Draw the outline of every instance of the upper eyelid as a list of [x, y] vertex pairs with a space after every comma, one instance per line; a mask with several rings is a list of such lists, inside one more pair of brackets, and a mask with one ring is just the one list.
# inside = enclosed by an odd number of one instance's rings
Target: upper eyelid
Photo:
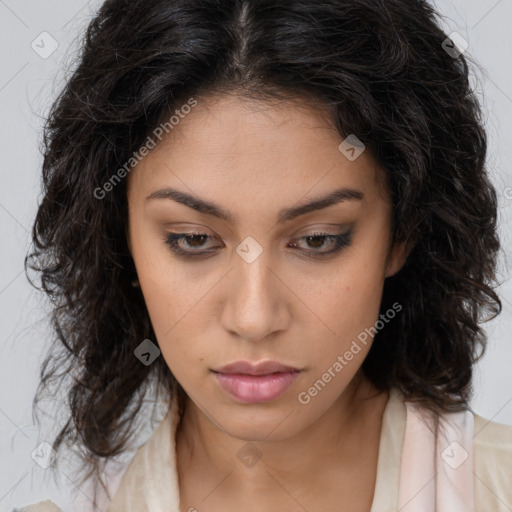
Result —
[[[353, 228], [354, 224], [352, 221], [343, 223], [337, 222], [317, 222], [295, 229], [291, 236], [296, 236], [296, 233], [307, 233], [320, 232], [330, 234], [339, 234], [340, 230], [345, 229], [347, 233]], [[208, 235], [216, 231], [204, 225], [191, 222], [191, 223], [182, 222], [184, 223], [177, 223], [178, 227], [171, 227], [172, 223], [165, 224], [164, 226], [165, 233], [178, 234], [204, 234]], [[192, 227], [185, 227], [190, 224]], [[334, 233], [329, 233], [331, 229]], [[211, 236], [215, 238], [212, 234]]]
[[[301, 238], [307, 236], [313, 236], [316, 234], [317, 236], [324, 235], [324, 236], [349, 235], [353, 228], [350, 228], [345, 231], [340, 231], [343, 227], [338, 225], [334, 227], [335, 231], [331, 232], [329, 229], [315, 228], [303, 228], [307, 231], [296, 230], [300, 233], [296, 235], [291, 235], [295, 238]], [[200, 228], [196, 230], [192, 229], [188, 231], [187, 230], [181, 231], [165, 231], [164, 235], [180, 235], [184, 237], [187, 236], [201, 235], [205, 235], [213, 239], [220, 239], [216, 236], [210, 234], [205, 227], [203, 232]]]

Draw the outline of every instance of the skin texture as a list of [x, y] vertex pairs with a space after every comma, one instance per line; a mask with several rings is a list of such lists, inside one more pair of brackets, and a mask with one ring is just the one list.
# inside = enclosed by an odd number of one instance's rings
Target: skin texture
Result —
[[[342, 140], [321, 110], [290, 102], [277, 105], [249, 101], [237, 96], [211, 96], [204, 98], [128, 176], [128, 240], [149, 314], [165, 361], [188, 395], [184, 415], [176, 438], [182, 510], [250, 510], [322, 510], [322, 506], [344, 510], [369, 510], [372, 501], [382, 414], [388, 395], [375, 390], [359, 370], [372, 340], [305, 406], [298, 401], [298, 394], [309, 389], [348, 348], [362, 331], [376, 322], [385, 278], [399, 271], [406, 258], [402, 245], [391, 246], [390, 222], [392, 210], [376, 161], [366, 152], [352, 162], [337, 149]], [[239, 360], [255, 362], [273, 360], [302, 370], [290, 388], [280, 397], [267, 403], [245, 404], [232, 399], [220, 386], [211, 370]], [[324, 195], [342, 186], [362, 192], [362, 200], [347, 200], [282, 223], [277, 223], [277, 212]], [[221, 220], [166, 198], [146, 199], [149, 195], [168, 186], [212, 202], [232, 212], [235, 221]], [[218, 248], [206, 258], [186, 260], [173, 253], [165, 240], [167, 233], [200, 232], [214, 238], [205, 241], [181, 240], [181, 246], [191, 251]], [[308, 242], [304, 236], [319, 232], [352, 232], [351, 244], [333, 256], [309, 258], [305, 255], [328, 250], [333, 246], [329, 239]], [[253, 237], [264, 251], [249, 264], [235, 250], [248, 237]], [[236, 453], [251, 446], [257, 447], [261, 458], [252, 468], [242, 464]]]

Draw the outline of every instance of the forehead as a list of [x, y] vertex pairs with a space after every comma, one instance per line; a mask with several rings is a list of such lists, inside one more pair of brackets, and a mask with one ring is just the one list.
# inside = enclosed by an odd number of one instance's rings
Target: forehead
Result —
[[136, 167], [129, 176], [131, 194], [151, 193], [158, 187], [178, 185], [203, 197], [216, 196], [220, 201], [231, 202], [235, 196], [249, 200], [275, 200], [286, 204], [295, 202], [307, 194], [317, 195], [341, 186], [361, 189], [368, 198], [383, 196], [380, 177], [382, 172], [367, 150], [352, 162], [339, 148], [343, 138], [334, 127], [325, 109], [300, 100], [273, 102], [248, 100], [239, 96], [220, 95], [196, 99], [197, 104], [174, 118], [173, 127], [156, 146]]

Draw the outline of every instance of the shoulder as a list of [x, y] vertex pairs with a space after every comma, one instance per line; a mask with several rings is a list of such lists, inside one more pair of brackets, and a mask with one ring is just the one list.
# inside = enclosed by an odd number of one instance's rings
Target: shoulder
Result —
[[498, 512], [512, 509], [512, 427], [488, 420], [474, 413], [474, 471], [475, 491], [477, 503], [481, 505], [481, 509], [491, 509]]
[[[486, 467], [501, 468], [512, 472], [512, 426], [499, 423], [488, 420], [474, 413], [474, 451], [475, 461], [479, 463], [481, 467]], [[512, 478], [512, 473], [507, 474]]]
[[12, 512], [62, 512], [60, 508], [53, 502], [49, 500], [46, 500], [19, 508], [13, 510]]

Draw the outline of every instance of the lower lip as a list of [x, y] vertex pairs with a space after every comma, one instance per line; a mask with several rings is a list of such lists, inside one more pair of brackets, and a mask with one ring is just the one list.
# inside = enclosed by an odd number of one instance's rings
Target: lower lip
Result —
[[299, 372], [297, 371], [283, 372], [262, 375], [232, 374], [226, 374], [214, 372], [221, 386], [234, 398], [244, 403], [262, 403], [274, 400], [283, 394], [292, 384]]

